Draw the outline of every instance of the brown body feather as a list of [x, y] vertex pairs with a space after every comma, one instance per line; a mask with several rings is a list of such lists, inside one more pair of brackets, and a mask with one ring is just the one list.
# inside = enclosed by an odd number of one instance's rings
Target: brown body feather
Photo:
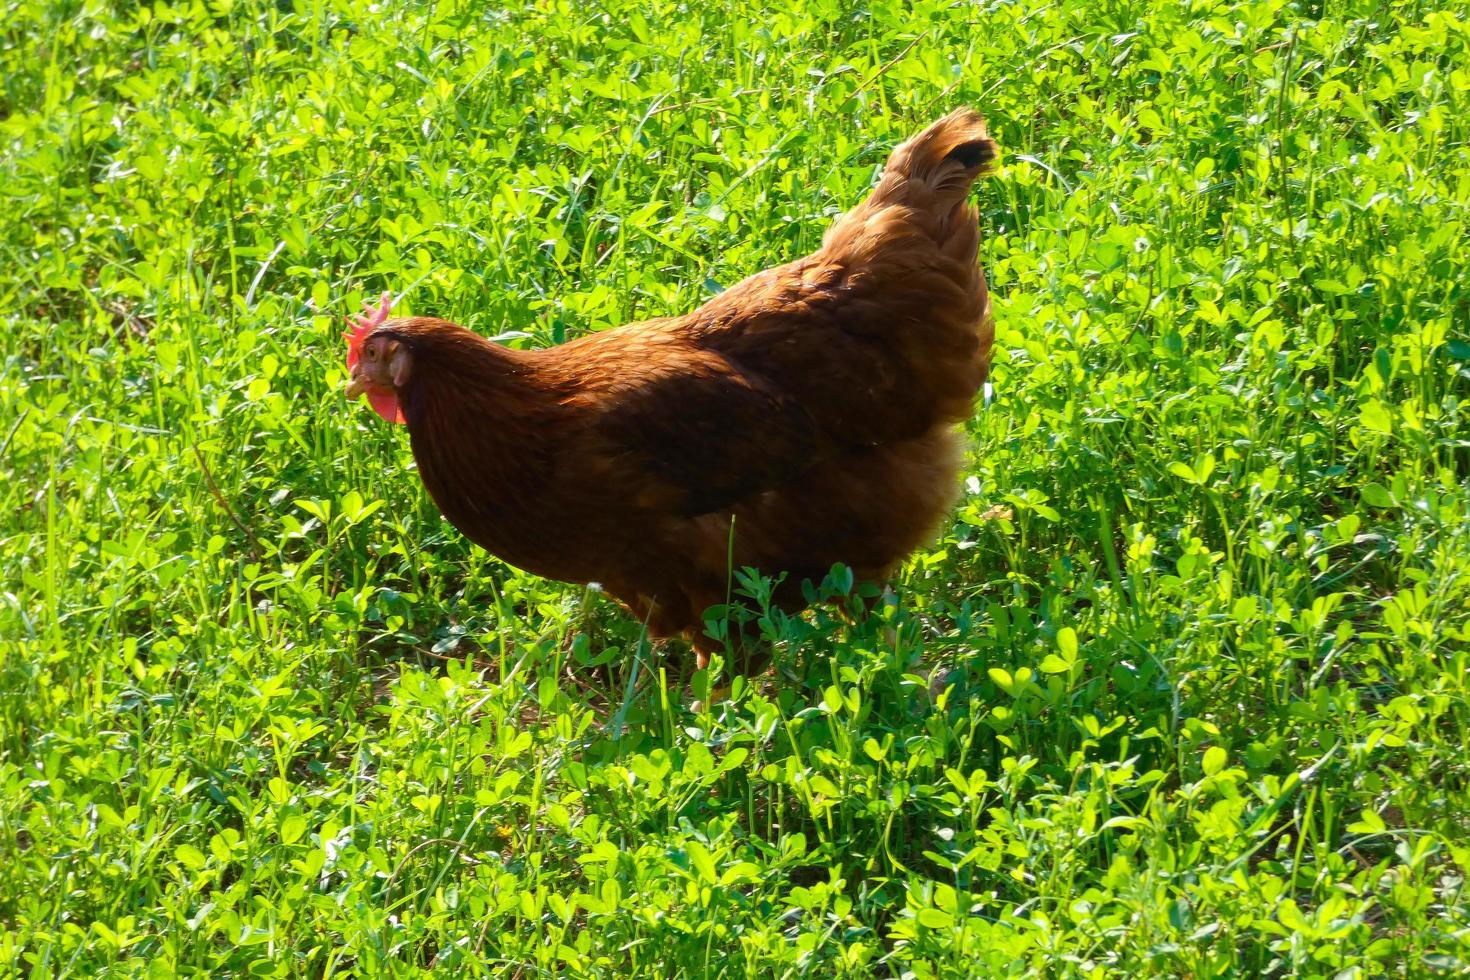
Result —
[[882, 580], [935, 530], [956, 493], [962, 448], [954, 424], [968, 416], [986, 372], [992, 331], [985, 280], [977, 263], [978, 227], [967, 189], [996, 154], [978, 114], [961, 109], [896, 149], [870, 199], [837, 221], [814, 255], [752, 276], [688, 315], [630, 325], [540, 351], [507, 350], [441, 319], [392, 319], [378, 329], [412, 351], [413, 373], [398, 391], [424, 484], [447, 518], [467, 536], [504, 560], [540, 575], [575, 582], [599, 582], [659, 634], [696, 633], [704, 609], [727, 599], [730, 563], [788, 575], [780, 600], [799, 606], [801, 578], [820, 579], [835, 562], [847, 563], [861, 580]]

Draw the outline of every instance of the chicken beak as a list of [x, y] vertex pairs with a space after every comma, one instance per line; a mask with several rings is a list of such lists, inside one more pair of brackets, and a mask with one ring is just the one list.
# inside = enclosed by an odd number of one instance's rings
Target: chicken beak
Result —
[[366, 390], [366, 382], [359, 370], [354, 368], [350, 378], [345, 389], [345, 394], [348, 400], [356, 400], [362, 396]]

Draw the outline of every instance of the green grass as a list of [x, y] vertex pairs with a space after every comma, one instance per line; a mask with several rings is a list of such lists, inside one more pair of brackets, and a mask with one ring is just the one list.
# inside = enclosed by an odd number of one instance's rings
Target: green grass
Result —
[[[676, 4], [191, 0], [143, 5], [10, 0], [0, 23], [0, 459], [0, 976], [503, 974], [509, 976], [1417, 976], [1470, 971], [1470, 279], [1470, 15], [1463, 4], [1193, 2]], [[341, 314], [388, 287], [411, 309], [533, 345], [697, 305], [722, 285], [813, 248], [833, 215], [860, 200], [893, 144], [960, 103], [983, 109], [1006, 156], [978, 193], [998, 326], [994, 401], [976, 411], [966, 489], [953, 524], [901, 574], [896, 605], [867, 620], [828, 604], [803, 618], [770, 617], [785, 680], [738, 684], [727, 706], [696, 712], [624, 614], [598, 594], [520, 574], [467, 545], [425, 499], [402, 430], [345, 401]]]

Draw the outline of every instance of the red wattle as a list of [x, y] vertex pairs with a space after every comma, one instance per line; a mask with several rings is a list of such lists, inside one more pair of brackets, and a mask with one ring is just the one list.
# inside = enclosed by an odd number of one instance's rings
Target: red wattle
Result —
[[369, 389], [367, 393], [368, 400], [373, 409], [384, 419], [390, 422], [402, 424], [406, 422], [399, 405], [397, 397], [395, 392]]

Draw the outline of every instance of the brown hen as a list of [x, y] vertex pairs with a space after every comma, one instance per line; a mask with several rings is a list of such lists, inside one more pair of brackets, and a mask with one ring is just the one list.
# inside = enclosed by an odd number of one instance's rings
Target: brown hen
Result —
[[388, 302], [359, 321], [349, 344], [349, 396], [367, 393], [379, 415], [406, 423], [423, 483], [445, 517], [469, 538], [507, 562], [539, 575], [577, 583], [598, 582], [660, 636], [687, 634], [704, 660], [715, 645], [700, 629], [706, 608], [728, 601], [732, 568], [753, 567], [783, 579], [775, 600], [789, 611], [803, 605], [803, 579], [820, 580], [836, 562], [847, 564], [858, 579], [880, 582], [935, 530], [955, 497], [963, 445], [954, 425], [967, 417], [986, 374], [992, 331], [986, 282], [977, 262], [978, 226], [967, 190], [997, 154], [979, 114], [961, 108], [894, 150], [870, 198], [835, 222], [815, 254], [752, 276], [687, 315], [629, 325], [542, 350], [510, 350], [440, 318], [388, 318]]

